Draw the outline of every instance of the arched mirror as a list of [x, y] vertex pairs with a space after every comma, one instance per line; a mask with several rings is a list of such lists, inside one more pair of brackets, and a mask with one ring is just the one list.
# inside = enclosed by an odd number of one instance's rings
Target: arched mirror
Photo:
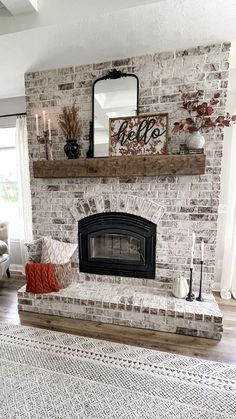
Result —
[[130, 116], [138, 114], [139, 81], [137, 76], [133, 74], [123, 73], [114, 69], [105, 76], [96, 80], [93, 85], [92, 94], [92, 119], [90, 139], [91, 143], [91, 157], [109, 157], [109, 118], [124, 116]]

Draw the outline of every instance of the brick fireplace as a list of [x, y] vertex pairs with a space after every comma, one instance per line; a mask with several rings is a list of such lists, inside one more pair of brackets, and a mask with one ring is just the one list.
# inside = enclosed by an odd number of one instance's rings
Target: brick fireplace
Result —
[[[113, 68], [137, 74], [140, 81], [140, 113], [159, 112], [169, 112], [170, 127], [176, 119], [181, 105], [181, 92], [192, 92], [203, 89], [205, 99], [211, 98], [216, 91], [221, 93], [219, 113], [224, 112], [227, 91], [229, 44], [218, 44], [184, 50], [129, 58], [102, 63], [29, 73], [25, 77], [27, 108], [34, 237], [49, 235], [55, 238], [74, 242], [78, 241], [78, 221], [96, 214], [118, 212], [145, 218], [156, 225], [155, 278], [105, 274], [79, 272], [79, 256], [75, 254], [73, 260], [75, 279], [74, 288], [55, 297], [54, 305], [45, 295], [43, 299], [27, 296], [21, 289], [20, 294], [20, 309], [38, 312], [62, 312], [59, 303], [63, 303], [64, 315], [103, 321], [195, 335], [220, 338], [222, 316], [210, 293], [214, 279], [216, 236], [220, 186], [221, 161], [223, 144], [223, 133], [211, 131], [205, 135], [206, 141], [205, 150], [207, 158], [205, 175], [193, 176], [127, 177], [123, 174], [113, 178], [34, 179], [32, 166], [33, 160], [44, 159], [44, 147], [36, 141], [34, 114], [46, 110], [50, 116], [53, 130], [53, 156], [57, 159], [65, 159], [63, 149], [64, 141], [58, 132], [57, 118], [62, 106], [73, 103], [75, 99], [80, 108], [85, 144], [87, 140], [91, 115], [91, 90], [93, 81]], [[201, 303], [189, 303], [173, 299], [169, 293], [174, 279], [180, 275], [189, 276], [191, 238], [193, 230], [196, 234], [194, 288], [198, 290], [200, 265], [200, 242], [203, 237], [205, 244], [205, 256], [203, 290], [209, 293], [203, 309]], [[175, 152], [179, 143], [186, 138], [173, 134], [168, 151]], [[74, 297], [74, 289], [81, 289], [81, 297]]]
[[[208, 338], [219, 340], [222, 334], [222, 315], [214, 298], [210, 293], [205, 295], [204, 303], [195, 301], [191, 302], [174, 298], [168, 290], [160, 289], [157, 275], [154, 279], [132, 276], [121, 276], [117, 274], [111, 275], [91, 273], [79, 271], [77, 280], [70, 286], [58, 293], [42, 294], [31, 294], [26, 292], [23, 286], [18, 292], [19, 309], [22, 311], [52, 315], [99, 322], [123, 326], [154, 330]], [[79, 204], [70, 209], [77, 225], [77, 221], [82, 222], [97, 214], [117, 215], [132, 214], [137, 217], [141, 214], [146, 216], [146, 220], [157, 227], [164, 213], [164, 208], [160, 206], [151, 200], [145, 200], [136, 196], [119, 194], [96, 196], [79, 200]], [[158, 253], [155, 258], [158, 260]]]

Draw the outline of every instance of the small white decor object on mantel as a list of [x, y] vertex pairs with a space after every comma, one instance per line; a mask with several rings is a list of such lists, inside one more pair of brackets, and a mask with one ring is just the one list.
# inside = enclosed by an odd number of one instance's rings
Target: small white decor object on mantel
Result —
[[172, 294], [177, 298], [182, 298], [182, 299], [186, 297], [188, 293], [188, 285], [187, 281], [185, 277], [180, 276], [180, 277], [175, 279], [173, 283], [172, 290]]
[[203, 135], [198, 131], [191, 133], [187, 140], [186, 138], [186, 144], [189, 150], [190, 149], [201, 149], [203, 148], [205, 143], [205, 139]]

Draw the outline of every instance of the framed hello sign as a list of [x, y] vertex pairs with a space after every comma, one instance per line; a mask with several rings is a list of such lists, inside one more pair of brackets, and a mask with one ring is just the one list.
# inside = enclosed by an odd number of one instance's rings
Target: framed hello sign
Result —
[[168, 132], [168, 113], [163, 113], [161, 114], [146, 114], [134, 116], [111, 118], [110, 121], [109, 133], [110, 141], [110, 156], [146, 155], [167, 154]]

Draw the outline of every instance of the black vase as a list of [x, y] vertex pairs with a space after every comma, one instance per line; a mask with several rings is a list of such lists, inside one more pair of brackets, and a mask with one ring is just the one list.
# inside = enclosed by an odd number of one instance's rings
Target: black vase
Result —
[[66, 140], [66, 145], [65, 143], [64, 149], [65, 153], [69, 160], [70, 159], [77, 159], [79, 156], [80, 152], [80, 148], [78, 143], [77, 140], [70, 139], [72, 140]]

